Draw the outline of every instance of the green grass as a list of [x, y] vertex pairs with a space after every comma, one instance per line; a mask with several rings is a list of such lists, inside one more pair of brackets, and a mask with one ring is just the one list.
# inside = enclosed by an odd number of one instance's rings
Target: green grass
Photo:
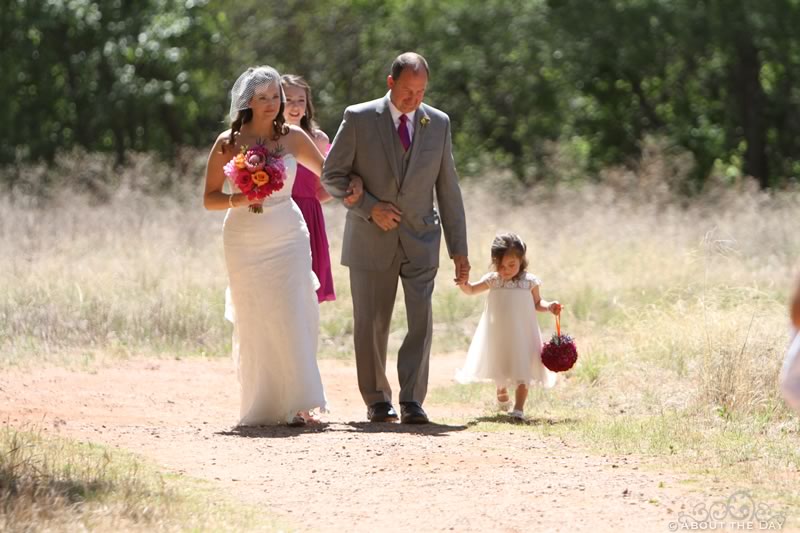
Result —
[[267, 531], [286, 530], [285, 526], [259, 509], [232, 500], [207, 483], [182, 476], [160, 473], [156, 467], [129, 453], [89, 443], [44, 436], [39, 432], [21, 431], [4, 425], [0, 430], [0, 530], [13, 532], [53, 530], [64, 531], [92, 530], [113, 531]]
[[427, 402], [433, 404], [463, 404], [478, 405], [489, 404], [495, 401], [495, 388], [493, 384], [489, 383], [471, 383], [469, 384], [459, 384], [446, 387], [441, 387], [433, 388], [426, 397]]

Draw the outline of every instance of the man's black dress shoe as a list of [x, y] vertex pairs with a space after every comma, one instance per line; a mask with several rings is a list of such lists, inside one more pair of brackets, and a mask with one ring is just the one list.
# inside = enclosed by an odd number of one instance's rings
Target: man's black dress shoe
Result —
[[419, 402], [401, 402], [401, 422], [405, 424], [425, 424], [429, 422], [428, 417]]
[[398, 420], [398, 416], [396, 411], [390, 402], [379, 402], [368, 407], [367, 418], [372, 422], [394, 422]]

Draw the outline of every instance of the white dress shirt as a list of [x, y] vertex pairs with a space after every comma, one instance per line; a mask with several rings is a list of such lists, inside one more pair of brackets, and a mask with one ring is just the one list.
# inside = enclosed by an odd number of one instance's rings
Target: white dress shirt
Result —
[[[395, 107], [389, 96], [389, 107], [393, 121], [395, 129], [396, 131], [399, 127], [400, 123], [400, 117], [403, 113]], [[415, 109], [414, 111], [404, 114], [408, 117], [408, 121], [406, 123], [409, 135], [409, 139], [413, 142], [414, 129], [414, 118], [416, 111]]]

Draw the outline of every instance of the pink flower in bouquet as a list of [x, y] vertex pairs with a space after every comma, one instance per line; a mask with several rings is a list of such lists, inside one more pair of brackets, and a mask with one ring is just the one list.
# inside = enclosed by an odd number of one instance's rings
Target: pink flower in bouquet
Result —
[[279, 180], [283, 180], [285, 170], [282, 159], [275, 164], [265, 169], [266, 172], [269, 178], [269, 182]]
[[247, 151], [245, 155], [245, 165], [248, 171], [254, 172], [263, 170], [267, 163], [268, 153], [266, 149], [263, 145], [257, 145], [254, 147]]

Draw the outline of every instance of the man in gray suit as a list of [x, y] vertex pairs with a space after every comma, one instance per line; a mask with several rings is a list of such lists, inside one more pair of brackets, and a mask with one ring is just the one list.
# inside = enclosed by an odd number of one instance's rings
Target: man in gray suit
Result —
[[374, 422], [396, 421], [398, 417], [391, 403], [392, 395], [385, 371], [390, 322], [399, 278], [402, 282], [407, 315], [408, 331], [399, 351], [397, 364], [400, 388], [401, 419], [402, 423], [428, 423], [428, 418], [422, 406], [427, 390], [432, 331], [432, 294], [438, 265], [442, 226], [450, 258], [455, 262], [455, 281], [468, 281], [469, 271], [465, 215], [451, 148], [450, 120], [446, 114], [421, 102], [430, 76], [427, 61], [417, 53], [405, 53], [396, 58], [387, 79], [389, 93], [380, 99], [348, 107], [325, 163], [322, 184], [334, 197], [343, 198], [347, 195], [351, 174], [362, 176], [364, 184], [364, 196], [347, 212], [342, 249], [342, 264], [349, 267], [354, 314], [354, 343], [360, 392], [368, 408], [367, 417]]

